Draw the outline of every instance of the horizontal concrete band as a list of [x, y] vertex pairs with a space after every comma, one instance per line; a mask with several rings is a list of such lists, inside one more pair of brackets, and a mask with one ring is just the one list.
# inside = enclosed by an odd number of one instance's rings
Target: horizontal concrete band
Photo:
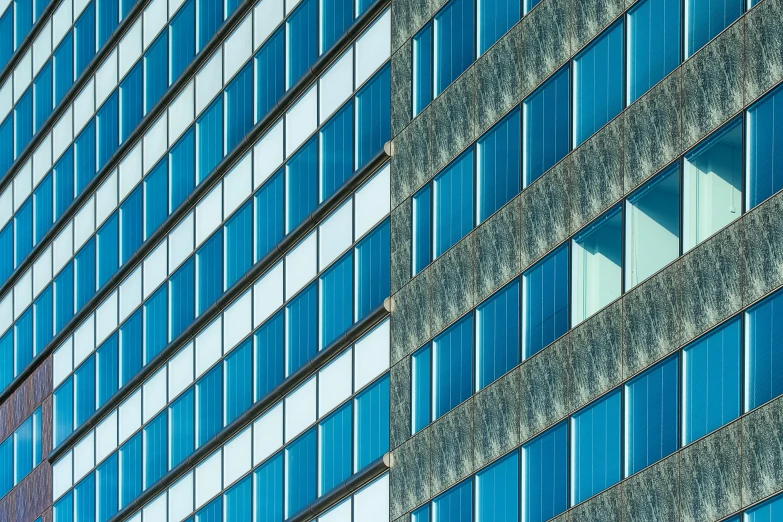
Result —
[[[390, 313], [388, 300], [379, 306], [366, 317], [354, 325], [341, 337], [322, 350], [311, 360], [288, 377], [283, 382], [219, 432], [208, 442], [193, 452], [190, 456], [167, 473], [156, 483], [111, 518], [109, 522], [118, 522], [126, 518], [142, 507], [175, 482], [196, 465], [251, 423], [260, 415], [274, 405], [287, 394], [329, 362]], [[318, 500], [327, 502], [327, 506], [321, 506], [322, 510], [333, 504], [347, 492], [357, 489], [356, 480], [360, 480], [362, 485], [388, 468], [389, 457], [385, 456], [372, 463], [366, 477], [360, 473], [363, 478], [354, 480], [354, 477], [336, 487], [332, 494]], [[303, 518], [308, 516], [312, 504], [300, 513]]]
[[[14, 388], [18, 386], [57, 345], [62, 342], [95, 307], [116, 288], [119, 284], [194, 206], [203, 196], [207, 194], [255, 143], [277, 120], [296, 99], [331, 63], [353, 40], [356, 36], [374, 21], [375, 16], [388, 4], [389, 0], [377, 0], [354, 24], [333, 47], [322, 56], [296, 85], [290, 89], [262, 120], [257, 123], [245, 137], [194, 190], [188, 197], [139, 248], [131, 257], [69, 322], [63, 329], [9, 384], [0, 394], [0, 404], [8, 397]], [[4, 295], [45, 248], [67, 224], [78, 208], [108, 175], [128, 148], [133, 139], [138, 138], [145, 123], [150, 123], [156, 118], [147, 118], [154, 115], [150, 112], [131, 137], [127, 140], [81, 195], [69, 208], [58, 223], [33, 250], [0, 290], [0, 295]], [[323, 209], [340, 194], [348, 194], [352, 189], [346, 190], [347, 186], [355, 187], [379, 166], [388, 157], [382, 150], [353, 176], [343, 188], [319, 206], [300, 226], [317, 216], [324, 216], [337, 206]], [[292, 244], [287, 236], [277, 248]], [[171, 88], [164, 97], [173, 97], [176, 89]], [[288, 235], [293, 236], [295, 230]]]

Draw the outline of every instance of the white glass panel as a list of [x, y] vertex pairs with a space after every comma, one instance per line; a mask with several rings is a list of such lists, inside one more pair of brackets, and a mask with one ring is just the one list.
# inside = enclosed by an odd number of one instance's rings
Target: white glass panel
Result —
[[317, 92], [317, 88], [314, 86], [296, 102], [296, 103], [286, 114], [286, 157], [290, 156], [317, 128], [317, 107], [318, 103]]
[[119, 408], [119, 443], [121, 444], [135, 432], [141, 425], [141, 389], [137, 389]]
[[50, 19], [46, 23], [38, 33], [33, 44], [33, 75], [37, 75], [41, 68], [46, 62], [51, 54], [52, 50], [51, 29], [52, 25]]
[[153, 520], [162, 522], [166, 521], [167, 509], [167, 494], [165, 491], [157, 497], [143, 508], [143, 519], [147, 521]]
[[349, 497], [338, 505], [319, 517], [318, 522], [352, 522], [352, 498]]
[[138, 267], [120, 284], [120, 321], [122, 321], [132, 313], [141, 302], [142, 298], [142, 282], [141, 267]]
[[32, 79], [32, 50], [28, 49], [19, 62], [14, 70], [13, 76], [14, 86], [14, 102], [16, 103], [29, 85]]
[[275, 453], [283, 444], [283, 404], [279, 403], [254, 422], [253, 429], [253, 443], [254, 447], [253, 456], [253, 466], [257, 465], [268, 457]]
[[141, 55], [142, 49], [142, 24], [141, 17], [135, 21], [133, 25], [120, 42], [119, 47], [119, 74], [122, 78], [137, 61]]
[[68, 107], [61, 118], [57, 122], [54, 127], [53, 133], [53, 157], [58, 158], [66, 149], [71, 143], [73, 136], [73, 115], [72, 108]]
[[176, 396], [187, 388], [194, 381], [194, 346], [191, 341], [183, 348], [169, 361], [168, 366], [169, 383], [168, 396], [169, 401], [173, 401]]
[[224, 349], [226, 353], [234, 347], [252, 331], [252, 299], [251, 290], [247, 290], [244, 294], [229, 307], [224, 312], [225, 329], [224, 327]]
[[74, 218], [74, 248], [78, 251], [83, 245], [92, 235], [95, 231], [95, 214], [94, 197], [91, 197], [79, 211]]
[[196, 208], [196, 248], [222, 223], [222, 183], [219, 183], [207, 196], [200, 201]]
[[352, 350], [348, 349], [342, 354], [331, 362], [319, 372], [319, 383], [318, 406], [319, 418], [324, 416], [350, 396], [352, 392]]
[[79, 94], [74, 101], [73, 105], [74, 125], [74, 133], [77, 135], [94, 114], [95, 110], [94, 95], [94, 82], [92, 79], [84, 86]]
[[279, 262], [262, 277], [254, 286], [254, 327], [258, 326], [283, 304], [283, 263]]
[[246, 200], [252, 191], [252, 167], [251, 154], [247, 153], [232, 169], [228, 175], [224, 178], [224, 215], [229, 216], [238, 208], [240, 204]]
[[145, 175], [153, 168], [158, 161], [166, 153], [167, 137], [167, 113], [165, 111], [144, 135], [143, 144], [144, 170]]
[[41, 292], [52, 279], [52, 249], [50, 245], [39, 258], [35, 262], [33, 268], [33, 295], [36, 296]]
[[95, 467], [95, 439], [94, 432], [92, 430], [74, 446], [73, 454], [74, 458], [74, 482], [77, 482]]
[[353, 92], [352, 72], [353, 68], [353, 47], [351, 47], [323, 74], [319, 81], [320, 85], [320, 121], [322, 123], [344, 102], [350, 97]]
[[167, 11], [167, 0], [154, 0], [145, 8], [143, 21], [144, 33], [144, 46], [145, 50], [151, 44], [168, 20]]
[[193, 472], [190, 472], [169, 488], [169, 522], [180, 522], [186, 518], [192, 511], [194, 498]]
[[53, 499], [56, 500], [69, 489], [73, 484], [73, 456], [71, 451], [68, 451], [62, 458], [53, 465]]
[[194, 81], [190, 81], [182, 90], [168, 108], [169, 116], [169, 146], [172, 146], [181, 135], [194, 120], [194, 96], [195, 90], [194, 85]]
[[351, 247], [353, 239], [352, 235], [353, 229], [353, 199], [351, 198], [345, 202], [342, 206], [330, 215], [319, 227], [319, 270], [322, 270], [338, 257], [342, 253]]
[[11, 219], [13, 215], [12, 196], [12, 191], [11, 186], [4, 191], [0, 195], [0, 227], [2, 227]]
[[230, 441], [224, 445], [224, 488], [228, 488], [232, 484], [239, 478], [250, 470], [252, 461], [251, 457], [252, 447], [252, 428], [249, 426]]
[[221, 338], [222, 326], [221, 317], [220, 316], [196, 337], [196, 378], [200, 377], [209, 367], [221, 357], [222, 351]]
[[358, 492], [354, 496], [354, 520], [371, 520], [375, 522], [389, 522], [389, 477], [388, 472]]
[[108, 416], [97, 426], [95, 431], [96, 435], [96, 462], [100, 463], [105, 458], [111, 454], [118, 446], [118, 414], [116, 410]]
[[140, 141], [133, 148], [123, 159], [120, 166], [119, 198], [121, 202], [137, 185], [141, 179], [142, 175], [142, 147]]
[[73, 21], [72, 10], [72, 2], [64, 1], [59, 6], [52, 17], [52, 27], [53, 47], [57, 47], [61, 40], [67, 33], [70, 29]]
[[196, 510], [222, 490], [222, 486], [222, 465], [221, 450], [219, 449], [200, 465], [196, 469]]
[[88, 357], [95, 350], [95, 325], [94, 316], [92, 313], [76, 330], [73, 335], [74, 343], [74, 367], [78, 367], [80, 363]]
[[301, 241], [286, 257], [286, 301], [294, 295], [317, 275], [317, 238], [315, 233], [311, 233], [308, 237]]
[[51, 132], [44, 137], [34, 153], [33, 160], [33, 186], [35, 187], [48, 172], [52, 165], [52, 141]]
[[95, 74], [96, 82], [95, 94], [97, 107], [101, 106], [106, 98], [110, 95], [117, 85], [118, 79], [118, 66], [117, 51], [116, 47], [103, 62]]
[[391, 26], [391, 19], [390, 10], [388, 9], [359, 39], [356, 44], [356, 86], [358, 87], [371, 76], [373, 72], [381, 66], [390, 56], [391, 36], [390, 38]]
[[390, 168], [388, 163], [356, 192], [355, 199], [355, 234], [357, 239], [361, 237], [390, 212]]
[[179, 266], [194, 250], [194, 212], [190, 212], [176, 227], [169, 235], [168, 247], [169, 249], [169, 274], [173, 273]]
[[246, 15], [241, 23], [228, 38], [224, 43], [225, 63], [225, 81], [227, 84], [234, 75], [250, 58], [252, 50], [252, 15]]
[[209, 103], [222, 88], [222, 49], [218, 49], [209, 60], [196, 75], [196, 114], [198, 115]]
[[308, 427], [316, 421], [316, 379], [313, 377], [290, 394], [285, 399], [285, 442], [288, 443]]
[[283, 161], [284, 157], [283, 130], [283, 119], [280, 119], [259, 141], [254, 147], [254, 187], [258, 188], [270, 175], [276, 171]]
[[164, 366], [145, 382], [143, 386], [143, 422], [146, 423], [165, 407], [167, 403], [167, 395], [166, 391], [167, 387], [167, 368]]
[[73, 348], [72, 337], [69, 336], [57, 349], [54, 353], [53, 358], [53, 387], [55, 388], [70, 375], [73, 369]]
[[117, 208], [118, 202], [118, 175], [116, 169], [111, 174], [98, 190], [96, 198], [96, 223], [99, 227], [113, 211]]
[[283, 19], [283, 0], [263, 0], [254, 7], [254, 49], [259, 48], [262, 44]]
[[96, 346], [101, 344], [114, 330], [118, 325], [118, 292], [115, 290], [98, 308], [96, 312]]
[[73, 255], [73, 225], [69, 222], [54, 240], [53, 251], [53, 272], [56, 273], [69, 262]]
[[390, 354], [390, 325], [388, 318], [361, 339], [355, 345], [355, 391], [360, 389], [373, 380], [389, 368]]
[[32, 269], [28, 269], [16, 284], [13, 291], [14, 299], [14, 319], [17, 319], [32, 301]]
[[166, 279], [167, 273], [167, 239], [164, 239], [151, 253], [146, 256], [143, 266], [144, 296], [145, 299], [150, 296], [157, 287]]

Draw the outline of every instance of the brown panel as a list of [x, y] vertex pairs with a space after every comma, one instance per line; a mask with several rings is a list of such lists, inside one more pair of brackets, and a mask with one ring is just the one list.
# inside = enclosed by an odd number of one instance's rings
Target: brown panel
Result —
[[51, 356], [41, 363], [36, 369], [12, 394], [0, 407], [0, 441], [4, 440], [10, 434], [43, 402], [45, 398], [51, 395], [52, 389]]
[[[47, 509], [51, 507], [52, 501], [52, 470], [49, 462], [45, 460], [29, 474], [0, 501], [0, 520], [4, 521], [25, 522], [33, 522]], [[48, 519], [51, 520], [51, 512]]]

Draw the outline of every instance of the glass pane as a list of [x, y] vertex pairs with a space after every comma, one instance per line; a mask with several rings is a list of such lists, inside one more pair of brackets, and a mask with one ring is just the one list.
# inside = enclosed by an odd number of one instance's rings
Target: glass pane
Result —
[[747, 209], [752, 208], [783, 188], [783, 159], [774, 152], [783, 150], [783, 89], [778, 88], [747, 111], [747, 164], [748, 180]]
[[490, 47], [514, 25], [519, 20], [521, 4], [519, 0], [479, 0], [478, 5], [478, 18], [479, 22], [478, 27], [479, 55], [483, 54]]
[[634, 101], [680, 64], [680, 0], [644, 0], [630, 10], [628, 16], [628, 34], [629, 60], [628, 83], [629, 90], [628, 97], [629, 103]]
[[432, 24], [428, 23], [418, 32], [413, 41], [413, 117], [419, 113], [432, 101], [433, 93], [433, 45]]
[[520, 316], [519, 301], [519, 283], [516, 279], [479, 306], [476, 311], [477, 369], [477, 390], [485, 387], [519, 363], [520, 330], [519, 323]]
[[413, 222], [413, 247], [412, 258], [413, 262], [412, 273], [414, 276], [430, 264], [431, 257], [432, 209], [431, 186], [428, 184], [413, 196], [412, 204]]
[[476, 474], [476, 522], [514, 522], [519, 520], [519, 473], [518, 452], [514, 452]]
[[415, 434], [429, 424], [431, 420], [432, 393], [431, 392], [432, 370], [431, 349], [429, 344], [412, 355], [412, 433]]
[[522, 502], [524, 517], [524, 522], [543, 522], [566, 510], [568, 506], [568, 423], [564, 422], [548, 430], [523, 446], [522, 451], [522, 471], [523, 475]]
[[568, 246], [564, 245], [531, 268], [523, 275], [524, 295], [524, 313], [523, 317], [524, 335], [524, 357], [529, 358], [543, 348], [565, 333], [568, 328], [568, 300], [569, 296], [568, 275]]
[[783, 350], [779, 340], [783, 337], [783, 292], [778, 292], [746, 312], [746, 383], [745, 412], [750, 410], [782, 394], [783, 389]]
[[473, 191], [473, 148], [464, 153], [434, 179], [434, 210], [435, 214], [434, 233], [434, 242], [435, 248], [434, 257], [438, 257], [465, 236], [473, 227]]
[[564, 67], [523, 102], [525, 128], [524, 133], [525, 160], [524, 165], [524, 184], [528, 186], [567, 154], [570, 149], [570, 94], [569, 67]]
[[443, 415], [468, 398], [472, 393], [473, 316], [469, 314], [433, 340], [434, 386], [434, 418], [438, 418]]
[[316, 498], [316, 431], [314, 427], [285, 448], [285, 463], [286, 485], [285, 495], [286, 501], [286, 520]]
[[474, 60], [474, 33], [475, 17], [473, 0], [451, 0], [435, 17], [435, 46], [436, 96], [444, 91]]
[[520, 190], [520, 115], [519, 110], [515, 109], [477, 141], [478, 189], [477, 200], [478, 208], [477, 222], [482, 222], [514, 197]]
[[684, 163], [683, 210], [684, 215], [683, 232], [683, 245], [686, 252], [740, 216], [741, 211], [742, 145], [742, 128], [739, 119], [726, 126], [697, 148], [686, 155]]
[[686, 43], [685, 54], [686, 58], [692, 55], [740, 16], [743, 10], [743, 0], [685, 0], [686, 34]]
[[472, 517], [472, 482], [470, 478], [457, 485], [433, 500], [433, 522], [469, 522]]

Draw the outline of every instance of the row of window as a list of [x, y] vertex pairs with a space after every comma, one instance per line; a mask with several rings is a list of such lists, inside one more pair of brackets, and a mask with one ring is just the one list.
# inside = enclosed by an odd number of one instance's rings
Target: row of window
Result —
[[[137, 185], [142, 177], [157, 164], [155, 188], [167, 194], [157, 198], [153, 217], [162, 220], [176, 205], [242, 137], [253, 117], [246, 109], [258, 104], [251, 84], [262, 87], [260, 77], [252, 69], [258, 65], [251, 55], [254, 13], [250, 13], [240, 25], [216, 52], [122, 161], [117, 172], [111, 173], [93, 197], [84, 204], [72, 221], [77, 249], [109, 216]], [[319, 196], [324, 198], [337, 188], [331, 185], [353, 165], [358, 168], [379, 149], [388, 135], [388, 74], [372, 76], [388, 59], [388, 48], [377, 44], [389, 38], [390, 18], [388, 10], [320, 77], [318, 82], [286, 112], [284, 126], [279, 122], [255, 146], [259, 153], [268, 156], [268, 161], [255, 161], [256, 186], [263, 182], [284, 158], [291, 155], [351, 97], [359, 85], [361, 93], [342, 114], [342, 119], [324, 130], [321, 165], [329, 182], [323, 182]], [[5, 252], [0, 259], [0, 274], [7, 277], [49, 229], [91, 177], [95, 166], [96, 122], [92, 119], [96, 98], [100, 106], [117, 85], [117, 51], [75, 100], [73, 110], [64, 115], [33, 157], [16, 175], [13, 183], [0, 196], [0, 234]], [[71, 233], [67, 226], [53, 242], [56, 257], [64, 257], [66, 250], [72, 255]], [[35, 273], [35, 280], [52, 279], [45, 252], [35, 263], [50, 273], [46, 276]], [[22, 295], [14, 309], [17, 317], [30, 301], [18, 282]], [[135, 34], [141, 48], [141, 24], [139, 20]], [[142, 222], [142, 237], [154, 227]], [[67, 261], [61, 259], [54, 262], [56, 273]], [[211, 132], [223, 133], [223, 140], [213, 140]], [[354, 127], [362, 130], [362, 137], [353, 138]], [[141, 206], [146, 218], [146, 197], [142, 197]], [[209, 110], [195, 121], [194, 116], [210, 106]], [[36, 296], [45, 285], [36, 283]], [[127, 68], [120, 58], [119, 69]], [[260, 6], [277, 0], [264, 0]], [[75, 133], [77, 144], [70, 142]], [[52, 156], [57, 160], [52, 170]], [[169, 176], [161, 174], [167, 167]], [[224, 83], [223, 75], [232, 80]], [[127, 248], [124, 257], [132, 254]], [[118, 46], [123, 49], [125, 38]]]
[[[779, 292], [687, 346], [677, 353], [574, 414], [570, 418], [523, 445], [520, 452], [515, 451], [439, 497], [414, 513], [413, 521], [472, 520], [473, 511], [478, 522], [520, 520], [535, 522], [547, 520], [659, 460], [737, 418], [740, 414], [783, 394], [783, 387], [775, 375], [783, 366], [783, 351], [774, 339], [783, 332], [783, 293]], [[460, 380], [466, 385], [459, 371], [454, 372], [455, 354], [442, 347], [434, 366], [446, 365], [447, 370], [436, 370], [435, 409], [444, 400], [439, 397], [452, 393]], [[413, 402], [428, 401], [429, 390], [422, 390]], [[444, 513], [462, 513], [461, 519]], [[745, 364], [744, 391], [741, 368]], [[747, 330], [743, 343], [742, 326]], [[413, 376], [417, 385], [422, 378]]]
[[[279, 461], [276, 468], [271, 466], [262, 473], [260, 468], [253, 474], [223, 493], [222, 497], [218, 497], [191, 517], [183, 518], [192, 512], [194, 480], [192, 472], [157, 498], [127, 520], [131, 522], [159, 522], [168, 520], [174, 522], [181, 520], [185, 522], [232, 522], [238, 520], [254, 520], [260, 522], [282, 522], [282, 506], [276, 497], [272, 498], [267, 488], [281, 485], [274, 474], [282, 470]], [[388, 473], [376, 479], [317, 518], [317, 522], [360, 522], [364, 521], [389, 522], [389, 477]]]
[[41, 17], [51, 0], [8, 0], [2, 3], [8, 5], [0, 16], [0, 71], [6, 66], [13, 54], [19, 47], [30, 32], [33, 26]]
[[[62, 413], [55, 408], [54, 419], [66, 419], [61, 428], [55, 428], [55, 446], [130, 380], [216, 300], [231, 285], [251, 266], [242, 259], [249, 256], [254, 239], [252, 223], [248, 223], [252, 199], [230, 219], [193, 252], [194, 218], [187, 218], [107, 300], [75, 330], [74, 334], [54, 352], [53, 386], [75, 387], [76, 405], [64, 401]], [[389, 295], [389, 253], [390, 233], [388, 216], [389, 172], [387, 165], [321, 223], [318, 228], [301, 241], [274, 267], [268, 270], [247, 293], [224, 313], [231, 323], [232, 346], [288, 303], [285, 322], [281, 311], [274, 329], [281, 337], [276, 361], [285, 362], [285, 368], [270, 368], [269, 379], [278, 380], [294, 371], [354, 323], [362, 319]], [[0, 353], [10, 361], [13, 333], [19, 329], [12, 329], [0, 339]], [[98, 378], [99, 392], [94, 392], [96, 361], [98, 374], [109, 370], [112, 380]], [[219, 217], [221, 192], [217, 187], [218, 207], [208, 206], [204, 210]], [[79, 401], [80, 390], [92, 397], [89, 401]], [[64, 397], [71, 397], [71, 392], [63, 391]], [[200, 220], [197, 206], [196, 223]]]
[[42, 460], [42, 428], [41, 407], [20, 424], [15, 431], [0, 443], [0, 499], [24, 479]]
[[[573, 145], [578, 145], [665, 76], [739, 17], [743, 11], [743, 0], [686, 0], [684, 31], [685, 46], [681, 45], [681, 0], [643, 0], [628, 11], [624, 17], [600, 35], [573, 59]], [[451, 0], [413, 37], [413, 80], [412, 85], [413, 117], [420, 112], [445, 89], [520, 18], [520, 2], [516, 0]], [[567, 101], [557, 104], [547, 103], [547, 110], [553, 115], [568, 114]], [[525, 0], [525, 14], [540, 0]], [[568, 125], [568, 121], [549, 121], [548, 125]], [[567, 99], [569, 94], [568, 86], [560, 93]], [[566, 136], [564, 146], [568, 146], [570, 136]], [[750, 0], [748, 8], [756, 2]]]
[[[281, 473], [277, 488], [269, 491], [269, 499], [288, 517], [368, 465], [388, 450], [389, 410], [389, 373], [366, 384], [379, 369], [382, 374], [388, 369], [388, 326], [387, 322], [343, 353], [225, 445], [226, 461], [222, 482], [220, 468], [213, 471], [197, 491], [196, 507], [204, 505], [212, 496], [260, 463], [262, 469], [282, 464], [284, 453], [287, 464], [285, 487]], [[250, 350], [251, 343], [245, 343], [234, 349], [226, 359], [208, 371], [166, 407], [166, 370], [146, 383], [142, 393], [137, 393], [54, 465], [54, 495], [58, 505], [69, 506], [74, 495], [77, 505], [86, 505], [89, 510], [76, 518], [104, 521], [145, 491], [250, 406], [253, 387], [250, 371], [255, 357]], [[172, 361], [179, 371], [194, 372], [193, 348], [190, 348], [189, 369], [181, 364], [185, 350]], [[182, 377], [169, 372], [169, 385], [178, 385]], [[198, 478], [201, 468], [210, 468], [209, 458], [195, 470]], [[352, 375], [362, 380], [352, 385]], [[98, 487], [96, 518], [95, 486]], [[139, 430], [142, 411], [145, 423]], [[376, 367], [368, 374], [368, 365]]]
[[[780, 137], [783, 126], [783, 88], [778, 88], [684, 155], [684, 159], [665, 170], [628, 197], [624, 204], [613, 209], [584, 229], [573, 240], [572, 322], [576, 324], [621, 295], [622, 288], [630, 289], [740, 216], [744, 208], [751, 209], [783, 187], [783, 162], [777, 160], [774, 151], [783, 144]], [[413, 196], [412, 213], [413, 231], [412, 274], [417, 274], [520, 191], [520, 110], [515, 109]], [[530, 136], [528, 101], [524, 101], [525, 133]], [[525, 139], [527, 158], [530, 162], [529, 139]], [[743, 200], [743, 164], [746, 169]]]
[[[232, 216], [226, 219], [224, 234], [215, 234], [194, 258], [211, 259], [211, 263], [193, 261], [180, 271], [179, 281], [189, 281], [198, 263], [199, 293], [198, 310], [199, 314], [292, 230], [322, 201], [332, 194], [382, 147], [389, 134], [389, 70], [387, 66], [374, 76], [279, 170], [263, 183], [259, 190]], [[202, 120], [211, 114], [209, 110], [176, 143], [139, 184], [105, 220], [92, 238], [74, 241], [80, 246], [72, 261], [67, 262], [50, 284], [38, 290], [32, 304], [18, 316], [15, 327], [0, 338], [0, 357], [9, 362], [0, 373], [0, 383], [4, 386], [28, 364], [46, 345], [135, 252], [143, 242], [187, 196], [195, 185], [193, 165], [200, 161], [195, 135], [211, 145], [219, 142], [210, 138], [223, 129], [202, 129]], [[254, 174], [249, 154], [225, 179], [238, 181], [226, 186], [226, 200], [238, 207], [238, 198], [250, 191]], [[213, 191], [217, 196], [217, 213], [213, 204], [203, 210], [211, 215], [206, 219], [196, 216], [196, 236], [199, 243], [204, 240], [200, 230], [220, 216], [220, 190]], [[85, 222], [91, 231], [95, 229], [96, 211], [91, 208], [86, 220], [76, 216], [74, 238], [79, 234], [79, 222]], [[19, 214], [0, 233], [0, 238], [18, 230]], [[172, 330], [179, 332], [190, 322], [187, 309], [177, 308], [183, 322]], [[25, 205], [30, 206], [40, 191], [46, 188], [51, 197], [51, 182], [41, 183]], [[370, 215], [389, 206], [383, 203], [371, 208]], [[356, 217], [365, 225], [368, 215], [364, 212]], [[50, 260], [41, 273], [53, 272]], [[118, 190], [116, 176], [112, 175], [114, 189]], [[369, 298], [363, 295], [362, 311]], [[225, 214], [231, 212], [226, 202]], [[38, 281], [37, 262], [34, 275]], [[193, 251], [192, 234], [189, 251]], [[282, 124], [274, 127], [282, 132]], [[257, 171], [256, 180], [262, 181]]]
[[[174, 272], [168, 282], [157, 290], [67, 378], [55, 392], [55, 447], [85, 421], [126, 382], [135, 375], [183, 331], [223, 293], [223, 279], [230, 286], [250, 268], [249, 260], [252, 231], [249, 206], [238, 212], [239, 219], [229, 220], [224, 231], [220, 230]], [[288, 301], [286, 307], [265, 324], [267, 361], [265, 386], [270, 389], [299, 368], [382, 302], [389, 293], [389, 224], [387, 219], [329, 267], [315, 280]], [[248, 321], [251, 298], [248, 292], [246, 299]], [[288, 263], [288, 270], [297, 270], [296, 263]], [[237, 259], [245, 251], [247, 263]], [[271, 360], [279, 362], [276, 369]], [[288, 281], [296, 277], [289, 273]]]

